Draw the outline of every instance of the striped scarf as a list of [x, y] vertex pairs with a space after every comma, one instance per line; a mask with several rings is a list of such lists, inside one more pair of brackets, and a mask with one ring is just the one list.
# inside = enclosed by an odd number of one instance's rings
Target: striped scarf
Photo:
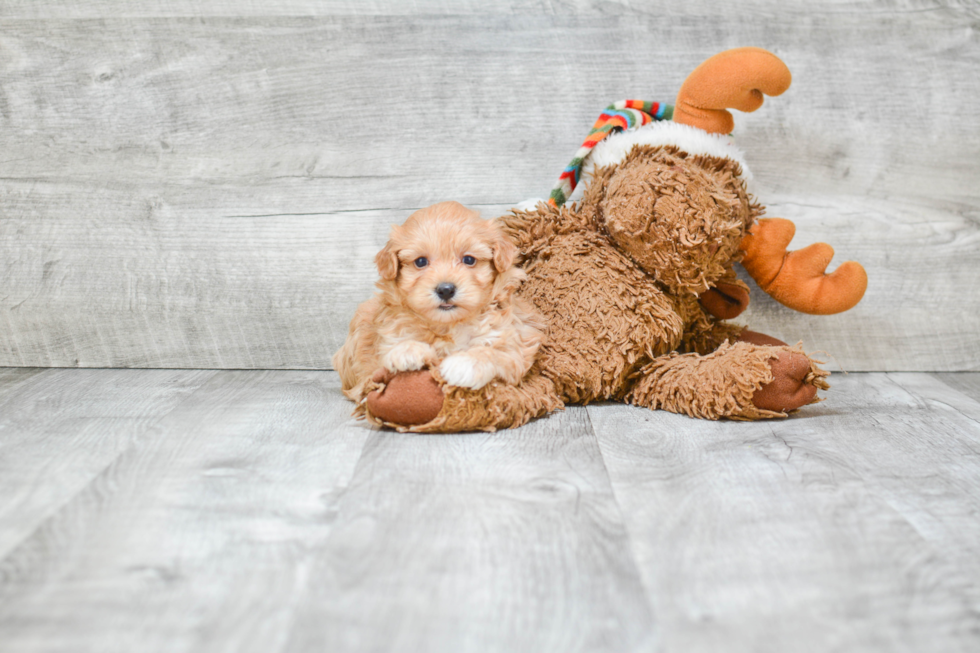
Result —
[[561, 175], [557, 184], [551, 192], [548, 202], [551, 206], [559, 207], [564, 204], [579, 182], [583, 163], [595, 146], [609, 134], [617, 131], [626, 130], [645, 125], [655, 120], [671, 120], [674, 106], [659, 103], [634, 100], [623, 100], [608, 106], [599, 117], [583, 143]]

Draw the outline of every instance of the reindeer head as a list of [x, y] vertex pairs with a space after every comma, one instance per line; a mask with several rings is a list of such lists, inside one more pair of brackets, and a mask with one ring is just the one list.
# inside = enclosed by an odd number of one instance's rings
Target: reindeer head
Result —
[[672, 294], [699, 296], [715, 286], [740, 256], [740, 244], [759, 211], [750, 201], [740, 177], [740, 164], [726, 158], [690, 154], [672, 145], [655, 147], [647, 145], [634, 147], [620, 163], [595, 170], [580, 207], [603, 227], [618, 247]]

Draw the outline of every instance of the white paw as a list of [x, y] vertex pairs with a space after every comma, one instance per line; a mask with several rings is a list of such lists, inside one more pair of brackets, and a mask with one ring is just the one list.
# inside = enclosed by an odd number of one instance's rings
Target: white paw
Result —
[[420, 370], [426, 366], [429, 361], [434, 360], [437, 356], [433, 348], [428, 344], [416, 341], [403, 341], [394, 346], [382, 360], [382, 365], [388, 370], [392, 372]]
[[473, 359], [465, 354], [454, 354], [443, 360], [439, 367], [439, 371], [441, 375], [449, 385], [474, 389], [482, 388], [494, 378], [496, 370], [490, 363]]

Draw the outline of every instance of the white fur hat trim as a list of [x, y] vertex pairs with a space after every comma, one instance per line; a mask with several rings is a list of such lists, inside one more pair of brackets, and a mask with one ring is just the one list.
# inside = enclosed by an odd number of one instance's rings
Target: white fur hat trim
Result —
[[731, 136], [722, 134], [710, 134], [700, 129], [687, 125], [670, 121], [655, 121], [634, 130], [617, 132], [608, 136], [595, 146], [583, 166], [583, 176], [591, 176], [595, 167], [604, 167], [621, 163], [635, 145], [659, 146], [673, 145], [690, 154], [699, 155], [706, 155], [729, 159], [738, 163], [742, 170], [742, 178], [748, 181], [752, 176], [742, 153], [735, 145]]

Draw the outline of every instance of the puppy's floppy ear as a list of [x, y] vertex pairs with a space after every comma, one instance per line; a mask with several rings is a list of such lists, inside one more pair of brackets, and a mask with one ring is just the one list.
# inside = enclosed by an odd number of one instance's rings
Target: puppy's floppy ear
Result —
[[396, 279], [398, 274], [399, 265], [399, 261], [393, 241], [389, 241], [384, 247], [375, 257], [375, 262], [381, 278], [388, 281]]
[[517, 248], [507, 235], [503, 233], [499, 226], [495, 224], [492, 227], [494, 231], [493, 248], [493, 263], [494, 267], [498, 273], [503, 273], [514, 265], [517, 254]]

